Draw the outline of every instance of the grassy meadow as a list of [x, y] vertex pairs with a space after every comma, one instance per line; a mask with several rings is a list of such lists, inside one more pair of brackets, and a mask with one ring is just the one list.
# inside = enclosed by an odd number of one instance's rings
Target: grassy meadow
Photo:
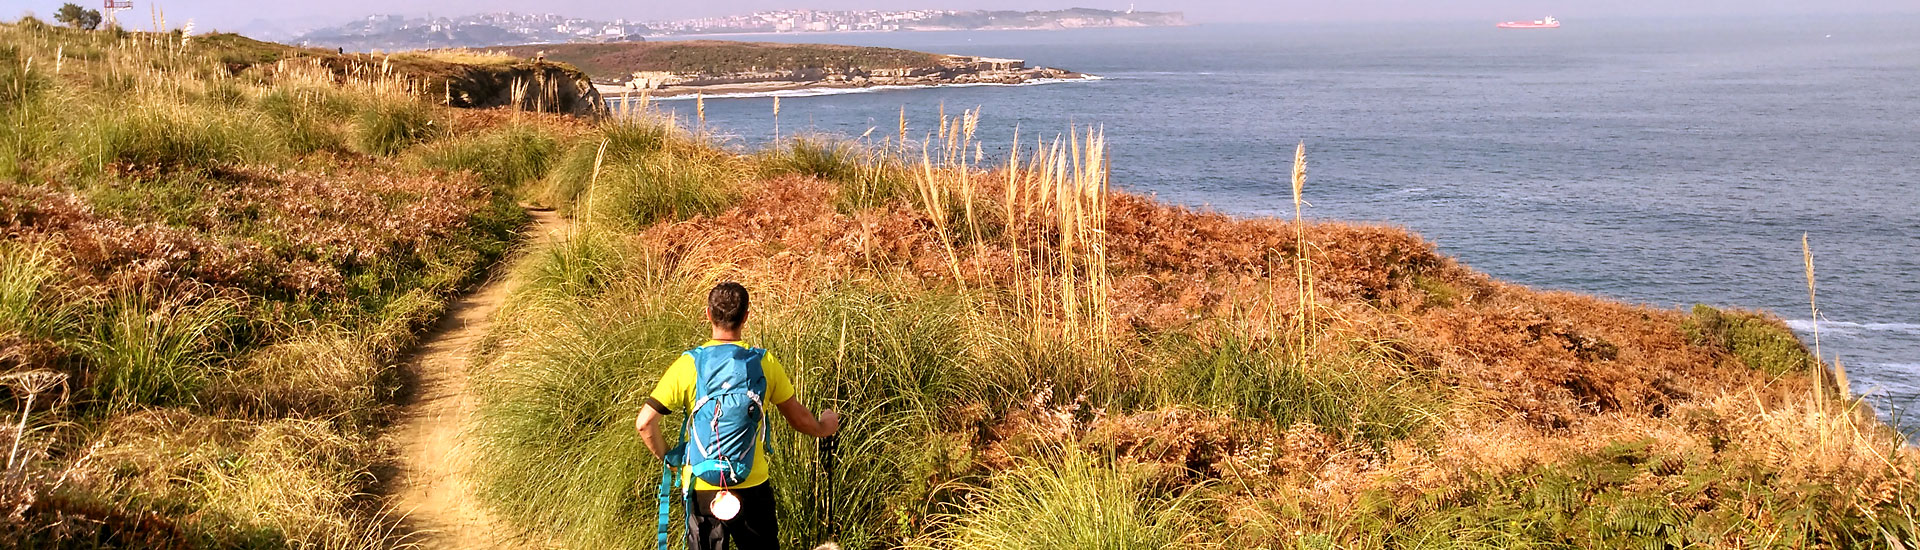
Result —
[[[0, 538], [24, 547], [392, 548], [417, 542], [378, 486], [396, 443], [382, 438], [405, 388], [394, 363], [454, 294], [502, 257], [519, 283], [473, 366], [480, 410], [470, 431], [480, 500], [539, 547], [651, 548], [659, 468], [631, 427], [650, 389], [678, 353], [705, 340], [704, 294], [718, 280], [740, 280], [754, 293], [748, 337], [782, 359], [808, 406], [844, 412], [838, 468], [824, 471], [812, 440], [781, 427], [773, 432], [774, 478], [785, 546], [804, 549], [831, 539], [846, 548], [1910, 548], [1920, 541], [1920, 458], [1772, 315], [1703, 306], [1675, 312], [1502, 283], [1459, 264], [1405, 229], [1301, 219], [1239, 219], [1172, 206], [1110, 188], [1102, 135], [1066, 128], [991, 162], [977, 153], [978, 112], [901, 122], [895, 137], [806, 136], [747, 152], [639, 109], [600, 119], [446, 108], [430, 89], [380, 63], [346, 71], [317, 58], [216, 37], [71, 31], [28, 20], [0, 27], [0, 263], [0, 371], [11, 451], [0, 491]], [[572, 224], [556, 243], [510, 256], [524, 203], [558, 209]], [[1274, 185], [1314, 194], [1300, 152], [1275, 151]]]

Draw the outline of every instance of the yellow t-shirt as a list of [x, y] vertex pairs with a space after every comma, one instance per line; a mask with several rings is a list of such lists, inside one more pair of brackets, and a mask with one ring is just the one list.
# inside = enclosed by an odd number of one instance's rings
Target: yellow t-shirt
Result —
[[[649, 396], [671, 412], [683, 412], [692, 403], [697, 375], [695, 361], [691, 355], [682, 354], [665, 372], [656, 388]], [[775, 408], [792, 397], [795, 393], [792, 383], [780, 364], [769, 351], [762, 359], [761, 364], [767, 383], [764, 405], [769, 431], [774, 418], [780, 416]], [[754, 487], [766, 482], [769, 476], [771, 456], [763, 440], [760, 445], [750, 473], [744, 482], [731, 488]], [[686, 469], [683, 481], [693, 482], [695, 490], [716, 490], [721, 488], [693, 478], [691, 470]], [[732, 345], [746, 347], [743, 343], [711, 340], [700, 346]]]

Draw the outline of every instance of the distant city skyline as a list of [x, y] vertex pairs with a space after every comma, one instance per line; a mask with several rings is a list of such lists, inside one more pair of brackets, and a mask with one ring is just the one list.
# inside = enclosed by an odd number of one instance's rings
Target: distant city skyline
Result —
[[[1127, 2], [1108, 0], [1021, 1], [1001, 0], [719, 0], [697, 3], [624, 3], [578, 0], [425, 0], [400, 4], [386, 0], [329, 0], [325, 2], [260, 2], [256, 0], [161, 0], [156, 3], [170, 24], [177, 26], [191, 19], [198, 29], [245, 31], [279, 27], [285, 30], [333, 25], [376, 14], [456, 16], [505, 11], [552, 14], [605, 20], [656, 21], [739, 15], [753, 12], [792, 9], [839, 10], [1047, 10], [1080, 7], [1126, 11], [1131, 4], [1144, 11], [1182, 11], [1193, 23], [1321, 21], [1455, 20], [1555, 16], [1575, 20], [1582, 17], [1689, 16], [1764, 16], [1768, 15], [1920, 13], [1920, 4], [1907, 0], [1841, 0], [1832, 2], [1709, 0], [1678, 3], [1647, 0], [1616, 2], [1577, 1], [1545, 2], [1515, 0], [1476, 0], [1461, 2], [1427, 2], [1412, 0], [1359, 0], [1335, 3], [1298, 1], [1216, 0]], [[64, 2], [57, 0], [0, 0], [0, 18], [13, 19], [29, 12], [48, 18]], [[134, 29], [149, 26], [155, 1], [134, 0], [135, 7], [120, 16]], [[97, 1], [75, 2], [97, 8]]]

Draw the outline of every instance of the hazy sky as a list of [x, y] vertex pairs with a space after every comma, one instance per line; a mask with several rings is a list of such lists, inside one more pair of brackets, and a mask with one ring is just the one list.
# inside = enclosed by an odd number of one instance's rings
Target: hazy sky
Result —
[[[1127, 0], [709, 0], [696, 2], [592, 0], [430, 0], [402, 2], [391, 0], [160, 0], [158, 4], [171, 24], [193, 19], [199, 29], [236, 29], [258, 21], [314, 23], [337, 23], [375, 13], [459, 15], [495, 11], [546, 12], [604, 19], [659, 20], [735, 14], [762, 10], [796, 8], [831, 9], [1050, 9], [1072, 7], [1127, 9]], [[1817, 13], [1858, 14], [1920, 11], [1920, 0], [1689, 0], [1678, 2], [1653, 0], [1593, 1], [1468, 0], [1464, 1], [1397, 0], [1198, 0], [1188, 1], [1150, 0], [1137, 3], [1140, 10], [1185, 11], [1192, 22], [1241, 22], [1363, 20], [1534, 18], [1551, 14], [1565, 19], [1626, 16], [1772, 15]], [[48, 16], [65, 0], [0, 0], [0, 18], [11, 19], [29, 11]], [[122, 17], [140, 27], [152, 18], [147, 0], [135, 0], [136, 7]], [[83, 5], [96, 6], [98, 1], [80, 0]]]

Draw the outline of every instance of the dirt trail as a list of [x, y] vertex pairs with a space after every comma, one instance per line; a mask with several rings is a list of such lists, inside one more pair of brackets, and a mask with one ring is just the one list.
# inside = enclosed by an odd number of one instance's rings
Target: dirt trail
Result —
[[[477, 404], [477, 397], [469, 392], [467, 376], [475, 348], [489, 330], [496, 315], [515, 284], [497, 271], [481, 286], [451, 305], [441, 321], [428, 333], [403, 366], [411, 391], [392, 434], [401, 446], [401, 461], [388, 483], [398, 511], [406, 514], [405, 529], [415, 533], [415, 540], [428, 549], [473, 549], [514, 548], [526, 546], [513, 531], [491, 520], [472, 494], [468, 476], [470, 446], [464, 444], [462, 433]], [[526, 241], [529, 246], [549, 241], [564, 223], [556, 213], [535, 211]]]

